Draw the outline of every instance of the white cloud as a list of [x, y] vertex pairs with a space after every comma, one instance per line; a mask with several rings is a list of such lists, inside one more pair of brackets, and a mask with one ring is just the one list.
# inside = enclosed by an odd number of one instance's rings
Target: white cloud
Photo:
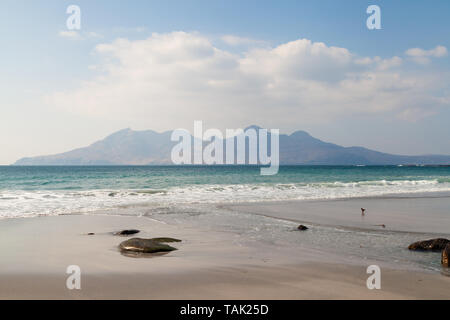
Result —
[[397, 56], [394, 56], [394, 57], [387, 59], [383, 59], [379, 61], [379, 69], [382, 70], [387, 70], [392, 68], [401, 66], [403, 62], [403, 59]]
[[403, 61], [403, 59], [397, 56], [395, 56], [391, 58], [383, 59], [378, 56], [374, 56], [376, 57], [367, 57], [359, 58], [355, 59], [355, 63], [358, 65], [365, 66], [377, 66], [378, 70], [386, 70], [397, 67], [402, 65]]
[[322, 43], [301, 39], [282, 44], [273, 48], [254, 48], [238, 54], [216, 48], [209, 39], [197, 33], [175, 32], [164, 34], [154, 34], [147, 39], [132, 41], [123, 38], [96, 46], [95, 52], [99, 55], [101, 62], [96, 69], [100, 71], [97, 77], [81, 84], [79, 88], [49, 95], [46, 101], [59, 108], [104, 119], [120, 119], [130, 125], [162, 130], [189, 126], [196, 120], [204, 120], [209, 126], [234, 128], [251, 124], [258, 124], [269, 127], [297, 127], [302, 123], [321, 122], [356, 114], [396, 116], [403, 119], [415, 120], [449, 104], [449, 97], [440, 93], [448, 81], [443, 81], [433, 74], [402, 72], [402, 58], [359, 57], [345, 48], [332, 47]]
[[434, 48], [429, 50], [425, 50], [420, 48], [413, 48], [409, 49], [404, 53], [408, 56], [414, 61], [420, 64], [427, 64], [430, 62], [430, 58], [438, 58], [442, 57], [447, 56], [448, 52], [446, 47], [442, 46], [437, 46]]

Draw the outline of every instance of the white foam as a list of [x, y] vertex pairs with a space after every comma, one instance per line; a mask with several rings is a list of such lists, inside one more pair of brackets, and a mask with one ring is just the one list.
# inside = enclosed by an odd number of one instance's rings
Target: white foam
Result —
[[99, 190], [77, 191], [10, 191], [6, 190], [0, 191], [0, 218], [79, 213], [88, 213], [104, 209], [134, 205], [157, 204], [210, 203], [272, 201], [281, 200], [324, 199], [332, 199], [379, 196], [390, 194], [400, 194], [438, 192], [450, 192], [450, 182], [440, 182], [436, 180], [395, 180], [391, 181], [383, 180], [376, 181], [307, 183], [263, 184], [217, 185], [195, 185], [170, 188], [166, 190]]

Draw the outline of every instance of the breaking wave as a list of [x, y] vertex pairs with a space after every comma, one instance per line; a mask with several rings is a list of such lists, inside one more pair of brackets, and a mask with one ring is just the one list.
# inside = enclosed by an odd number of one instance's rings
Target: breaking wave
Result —
[[281, 183], [227, 184], [229, 185], [212, 184], [190, 185], [179, 187], [172, 187], [164, 189], [122, 190], [85, 190], [81, 191], [67, 190], [37, 190], [33, 191], [15, 190], [0, 190], [0, 218], [71, 214], [79, 213], [84, 214], [105, 209], [135, 206], [143, 206], [151, 204], [169, 204], [220, 203], [292, 200], [309, 200], [350, 198], [437, 192], [450, 192], [450, 180], [445, 178], [425, 180], [386, 180], [347, 182]]

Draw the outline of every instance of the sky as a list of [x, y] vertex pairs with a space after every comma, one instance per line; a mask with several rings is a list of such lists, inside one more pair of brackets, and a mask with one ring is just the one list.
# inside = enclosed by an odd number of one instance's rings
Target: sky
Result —
[[[192, 130], [194, 120], [202, 120], [206, 128], [233, 129], [256, 125], [289, 133], [302, 129], [320, 139], [346, 146], [362, 146], [385, 152], [400, 154], [450, 154], [450, 36], [450, 1], [389, 1], [373, 0], [255, 1], [175, 0], [153, 1], [87, 0], [83, 1], [41, 0], [2, 0], [0, 4], [0, 164], [10, 164], [22, 157], [57, 153], [88, 145], [120, 129], [165, 131], [180, 128]], [[368, 5], [378, 5], [381, 10], [381, 29], [369, 30], [366, 25]], [[69, 30], [66, 23], [70, 15], [66, 11], [71, 4], [81, 8], [81, 30]]]

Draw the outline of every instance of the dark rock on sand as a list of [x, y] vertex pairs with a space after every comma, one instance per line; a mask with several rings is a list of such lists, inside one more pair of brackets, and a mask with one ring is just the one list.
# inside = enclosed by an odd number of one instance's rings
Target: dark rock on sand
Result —
[[412, 244], [408, 247], [409, 250], [426, 251], [440, 251], [444, 249], [449, 242], [450, 244], [450, 240], [442, 238], [438, 238], [436, 239], [432, 239], [423, 241], [419, 241]]
[[309, 229], [309, 228], [303, 225], [299, 225], [297, 229], [301, 231], [304, 231]]
[[121, 251], [126, 252], [148, 253], [167, 252], [172, 251], [177, 249], [158, 241], [151, 239], [134, 238], [127, 240], [120, 243], [119, 247]]
[[87, 235], [91, 236], [96, 234], [91, 232], [87, 234]]
[[136, 234], [140, 232], [140, 230], [132, 229], [126, 229], [128, 230], [124, 230], [114, 233], [117, 235], [131, 235]]
[[450, 257], [450, 243], [448, 243], [444, 249], [443, 248], [441, 262], [444, 267], [450, 267], [449, 261]]

